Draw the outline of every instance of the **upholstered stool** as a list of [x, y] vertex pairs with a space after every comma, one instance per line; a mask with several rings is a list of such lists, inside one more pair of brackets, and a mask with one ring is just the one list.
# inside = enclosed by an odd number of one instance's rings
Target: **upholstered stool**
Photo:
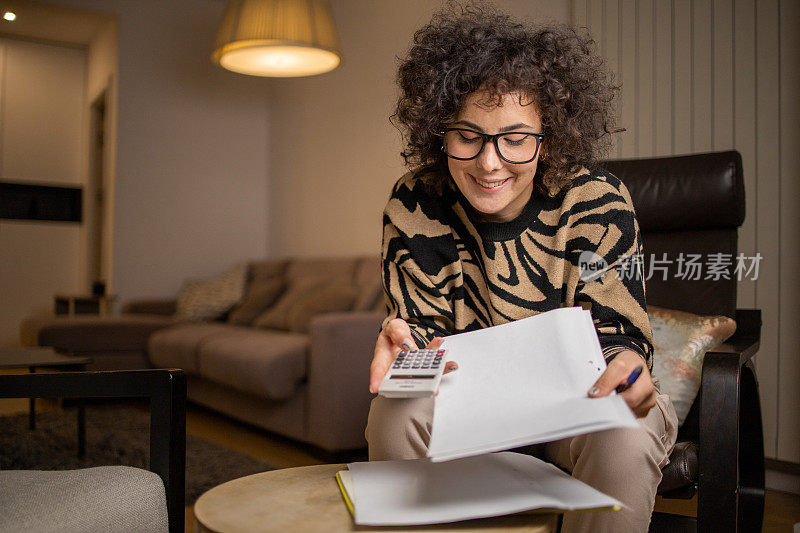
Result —
[[0, 470], [0, 531], [73, 532], [124, 533], [135, 532], [166, 532], [168, 528], [166, 500], [163, 482], [157, 474], [146, 470], [124, 466], [105, 466], [78, 470], [58, 471]]

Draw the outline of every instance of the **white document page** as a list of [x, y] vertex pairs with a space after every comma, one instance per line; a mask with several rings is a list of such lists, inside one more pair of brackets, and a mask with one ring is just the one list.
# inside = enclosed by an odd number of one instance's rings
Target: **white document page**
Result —
[[637, 427], [636, 419], [621, 397], [615, 394], [601, 399], [588, 398], [587, 392], [605, 369], [605, 363], [590, 313], [578, 307], [557, 309], [506, 324], [446, 337], [442, 346], [448, 350], [448, 358], [458, 362], [458, 370], [443, 376], [435, 403], [428, 457], [436, 462], [559, 439], [617, 427]]
[[618, 509], [622, 504], [614, 499], [565, 474], [553, 466], [531, 456], [509, 452], [502, 452], [435, 464], [427, 459], [354, 463], [348, 465], [352, 482], [346, 489], [354, 506], [356, 524], [378, 526], [432, 524], [503, 515], [534, 509], [572, 510], [577, 509]]

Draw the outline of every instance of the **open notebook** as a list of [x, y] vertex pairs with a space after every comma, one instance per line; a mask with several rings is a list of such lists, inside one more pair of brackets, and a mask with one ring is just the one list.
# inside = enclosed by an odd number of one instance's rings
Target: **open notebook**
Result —
[[622, 398], [613, 393], [608, 397], [596, 399], [587, 397], [587, 392], [606, 368], [596, 331], [589, 312], [578, 307], [556, 309], [509, 323], [446, 337], [442, 346], [448, 349], [448, 357], [459, 363], [458, 371], [443, 376], [434, 405], [434, 414], [428, 456], [432, 461], [442, 461], [549, 441], [617, 427], [637, 427], [636, 419]]
[[402, 526], [441, 523], [504, 515], [533, 510], [544, 512], [571, 510], [618, 510], [622, 503], [565, 474], [555, 467], [532, 456], [511, 452], [501, 452], [438, 463], [423, 459], [413, 460], [352, 463], [336, 476], [345, 501], [357, 525], [384, 526]]

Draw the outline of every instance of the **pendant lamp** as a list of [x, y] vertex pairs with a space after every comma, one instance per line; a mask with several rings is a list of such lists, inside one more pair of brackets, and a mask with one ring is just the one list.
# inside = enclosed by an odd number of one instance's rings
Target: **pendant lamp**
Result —
[[214, 62], [229, 70], [244, 74], [273, 77], [295, 77], [321, 74], [335, 69], [341, 61], [337, 36], [333, 19], [328, 3], [323, 0], [228, 0], [220, 25], [212, 58]]

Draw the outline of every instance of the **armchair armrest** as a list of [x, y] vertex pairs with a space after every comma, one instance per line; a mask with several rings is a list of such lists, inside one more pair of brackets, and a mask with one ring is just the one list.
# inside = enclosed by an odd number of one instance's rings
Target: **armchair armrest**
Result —
[[183, 370], [160, 369], [99, 372], [79, 372], [0, 375], [0, 398], [147, 398], [150, 402], [150, 470], [161, 477], [165, 488], [170, 533], [180, 532], [184, 530], [186, 419], [186, 379]]
[[362, 448], [366, 446], [364, 431], [372, 397], [368, 384], [369, 368], [380, 326], [385, 314], [381, 312], [349, 312], [325, 314], [315, 317], [310, 324], [311, 346], [308, 373], [308, 433], [313, 436], [314, 442], [321, 443], [323, 448], [332, 451]]
[[757, 352], [760, 346], [761, 310], [751, 310], [737, 309], [735, 316], [736, 326], [736, 330], [734, 334], [721, 345], [715, 349], [713, 353], [723, 353], [732, 354], [739, 359], [740, 364], [744, 364], [746, 361], [751, 359]]
[[759, 348], [761, 319], [759, 310], [736, 310], [737, 333], [718, 349], [705, 355], [699, 395], [699, 436], [698, 459], [699, 467], [698, 494], [698, 531], [742, 530], [753, 531], [761, 529], [764, 506], [764, 467], [763, 434], [757, 381], [752, 358]]

